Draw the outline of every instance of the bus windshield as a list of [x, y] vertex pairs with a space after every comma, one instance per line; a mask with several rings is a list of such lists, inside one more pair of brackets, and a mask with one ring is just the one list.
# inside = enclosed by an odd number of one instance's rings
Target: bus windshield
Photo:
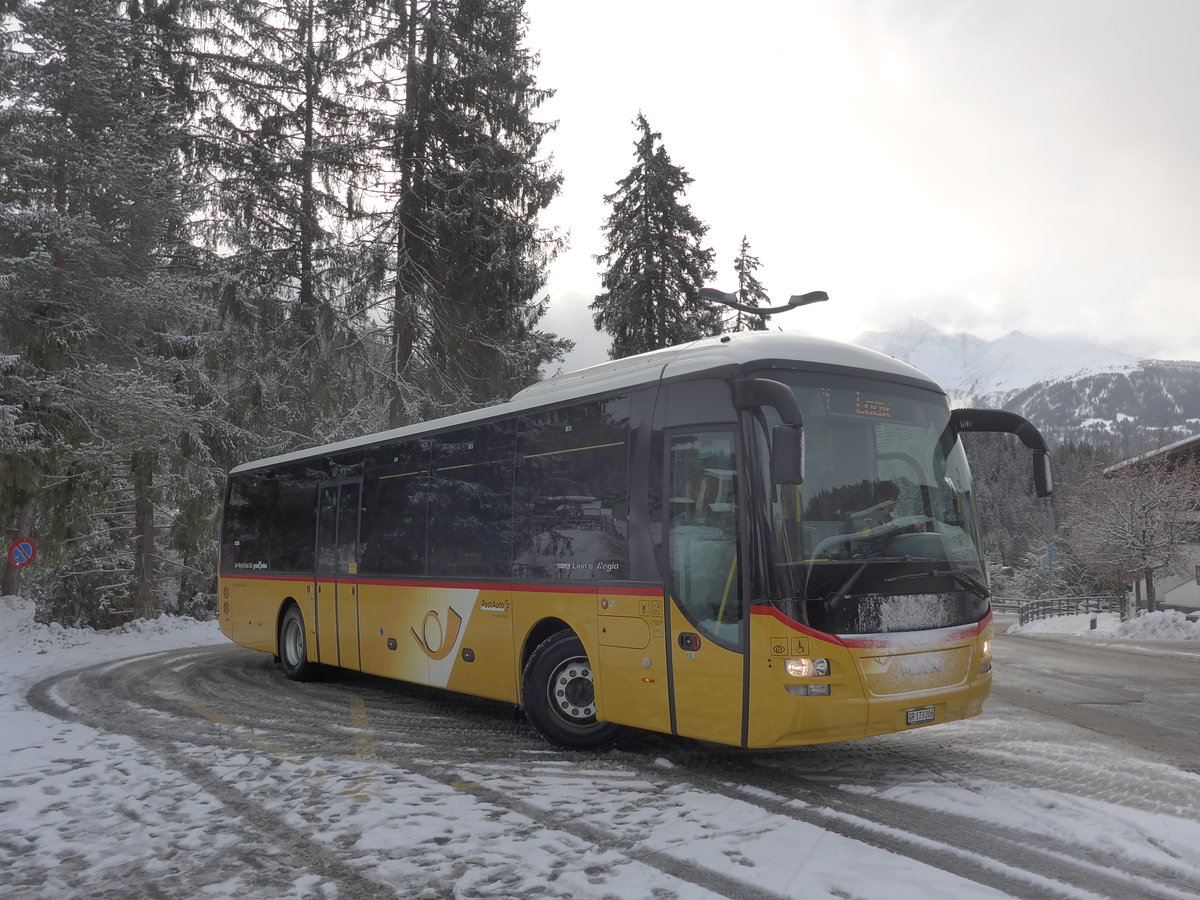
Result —
[[[764, 485], [770, 499], [769, 527], [771, 549], [767, 569], [774, 574], [768, 591], [782, 599], [793, 617], [830, 634], [857, 634], [920, 630], [979, 622], [988, 609], [986, 578], [968, 465], [944, 394], [914, 386], [862, 377], [775, 371], [769, 376], [790, 386], [800, 403], [804, 421], [806, 475], [802, 485]], [[759, 421], [759, 453], [765, 453], [774, 411], [766, 409]]]

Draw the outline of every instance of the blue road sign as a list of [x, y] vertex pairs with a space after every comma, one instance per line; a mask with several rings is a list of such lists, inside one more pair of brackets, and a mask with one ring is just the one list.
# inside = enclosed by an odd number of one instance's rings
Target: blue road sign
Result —
[[36, 558], [37, 550], [35, 542], [27, 538], [21, 538], [9, 545], [7, 555], [8, 560], [13, 567], [20, 568], [26, 566]]

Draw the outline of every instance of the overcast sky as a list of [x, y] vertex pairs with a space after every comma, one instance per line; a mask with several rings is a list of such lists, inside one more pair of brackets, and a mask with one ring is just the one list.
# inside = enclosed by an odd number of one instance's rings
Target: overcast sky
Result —
[[942, 328], [994, 338], [1015, 329], [1036, 335], [1073, 335], [1145, 356], [1200, 360], [1200, 0], [856, 0], [738, 0], [732, 3], [607, 0], [601, 4], [527, 0], [529, 46], [541, 54], [539, 83], [558, 92], [541, 110], [560, 125], [545, 144], [567, 181], [542, 221], [570, 232], [571, 248], [552, 265], [546, 328], [578, 341], [568, 368], [605, 359], [609, 338], [593, 330], [587, 305], [601, 287], [594, 255], [603, 251], [604, 197], [633, 166], [634, 116], [643, 111], [673, 160], [695, 179], [686, 196], [717, 256], [717, 288], [736, 288], [732, 261], [743, 233], [763, 265], [758, 274], [775, 302], [819, 288], [832, 300], [773, 319], [773, 325], [848, 340], [915, 314]]

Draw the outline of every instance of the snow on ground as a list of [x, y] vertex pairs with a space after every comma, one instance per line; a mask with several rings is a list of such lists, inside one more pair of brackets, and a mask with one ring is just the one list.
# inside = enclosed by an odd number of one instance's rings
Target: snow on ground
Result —
[[[172, 784], [180, 778], [143, 759], [134, 740], [59, 721], [32, 710], [24, 698], [28, 689], [40, 679], [74, 668], [137, 655], [223, 641], [215, 623], [170, 617], [135, 623], [103, 633], [34, 623], [34, 603], [6, 595], [0, 598], [0, 873], [12, 874], [26, 856], [60, 859], [68, 856], [87, 860], [100, 880], [106, 867], [126, 865], [132, 857], [164, 853], [163, 842], [150, 835], [176, 826], [194, 832], [194, 841], [206, 841], [205, 831], [218, 832], [216, 804], [191, 789], [172, 797]], [[81, 887], [48, 882], [40, 892], [24, 895], [19, 888], [3, 886], [7, 878], [0, 874], [0, 896], [83, 896]], [[140, 839], [120, 849], [123, 836]]]
[[[184, 748], [173, 761], [134, 740], [43, 715], [27, 705], [26, 693], [33, 684], [56, 673], [151, 653], [227, 642], [214, 623], [167, 617], [103, 632], [37, 624], [29, 601], [7, 596], [0, 599], [0, 896], [9, 897], [84, 897], [134, 870], [145, 885], [168, 884], [181, 895], [220, 897], [338, 897], [337, 887], [321, 876], [321, 860], [266, 893], [250, 869], [229, 871], [229, 859], [255, 855], [231, 825], [230, 799], [245, 801], [291, 829], [300, 855], [324, 849], [380, 888], [416, 877], [431, 885], [429, 896], [716, 897], [642, 860], [665, 857], [757, 884], [763, 891], [812, 897], [995, 898], [998, 892], [944, 871], [729, 797], [694, 790], [664, 793], [636, 772], [604, 771], [605, 784], [588, 764], [548, 760], [523, 772], [463, 771], [473, 783], [529, 781], [526, 809], [576, 807], [579, 820], [625, 839], [635, 852], [589, 845], [576, 835], [539, 825], [516, 808], [500, 807], [483, 796], [426, 778], [429, 761], [411, 760], [412, 771], [364, 752], [355, 759], [291, 759], [264, 746], [255, 752]], [[981, 783], [942, 798], [926, 790], [924, 799], [951, 812], [985, 787]], [[319, 812], [319, 822], [297, 815], [287, 799], [302, 796]], [[208, 882], [172, 883], [176, 873], [192, 878], [212, 860]], [[1098, 822], [1111, 822], [1110, 806], [1084, 811]], [[959, 724], [966, 729], [994, 727], [981, 719]], [[1029, 796], [1013, 796], [1012, 810], [1025, 809]], [[1196, 635], [1170, 617], [1173, 628]], [[903, 786], [891, 789], [908, 803]]]
[[[1010, 627], [1007, 632], [1011, 634], [1051, 634], [1072, 635], [1102, 639], [1113, 639], [1137, 641], [1182, 640], [1200, 640], [1200, 621], [1188, 621], [1184, 613], [1174, 610], [1148, 613], [1123, 623], [1116, 613], [1086, 614], [1053, 617]], [[1092, 618], [1096, 618], [1096, 628], [1092, 628]]]
[[[0, 597], [0, 872], [17, 872], [17, 893], [0, 890], [5, 897], [85, 897], [117, 871], [135, 869], [151, 880], [179, 870], [179, 854], [218, 855], [237, 851], [217, 791], [194, 783], [131, 739], [55, 719], [29, 708], [24, 695], [39, 680], [64, 671], [161, 651], [226, 642], [214, 623], [167, 617], [103, 632], [34, 623], [32, 602]], [[252, 797], [269, 781], [292, 780], [265, 808], [292, 821], [299, 832], [313, 827], [286, 810], [283, 798], [290, 793], [326, 793], [318, 843], [343, 846], [353, 840], [351, 857], [379, 853], [374, 880], [385, 883], [423, 872], [437, 896], [716, 897], [610, 849], [588, 848], [568, 833], [531, 835], [531, 822], [519, 813], [492, 808], [469, 793], [451, 790], [414, 772], [384, 779], [379, 760], [292, 760], [233, 753], [209, 766], [223, 782]], [[792, 884], [804, 883], [807, 896], [870, 896], [885, 883], [892, 898], [993, 898], [1001, 894], [953, 875], [808, 825], [770, 815], [752, 804], [702, 793], [665, 797], [660, 809], [617, 809], [635, 794], [643, 800], [654, 786], [630, 782], [610, 809], [587, 771], [557, 771], [547, 767], [545, 804], [577, 803], [580, 815], [606, 828], [605, 814], [641, 817], [648, 831], [646, 853], [663, 852], [710, 867], [718, 861], [740, 875], [758, 870], [764, 890], [786, 892]], [[330, 897], [330, 888], [314, 873], [302, 873], [274, 897]], [[196, 886], [196, 896], [256, 896], [242, 877]], [[85, 863], [95, 879], [87, 884], [57, 875], [56, 860]], [[498, 867], [510, 870], [502, 883], [472, 884], [472, 878]], [[420, 850], [432, 841], [445, 846], [439, 861]], [[455, 873], [450, 861], [475, 859], [469, 874]], [[575, 871], [562, 873], [563, 859], [576, 859]], [[412, 847], [412, 855], [397, 857], [396, 847]], [[31, 867], [41, 883], [30, 884]]]
[[[150, 880], [179, 870], [179, 854], [214, 856], [237, 851], [216, 788], [194, 783], [133, 740], [49, 717], [30, 708], [24, 694], [39, 680], [64, 671], [149, 653], [226, 642], [214, 623], [168, 617], [103, 632], [34, 623], [32, 603], [14, 596], [0, 598], [0, 871], [18, 874], [16, 894], [0, 888], [4, 897], [84, 897], [118, 871], [134, 869]], [[252, 797], [269, 781], [292, 780], [265, 808], [292, 821], [298, 832], [313, 828], [287, 810], [282, 798], [291, 793], [329, 793], [316, 837], [320, 844], [352, 846], [351, 856], [380, 854], [373, 879], [385, 883], [423, 872], [439, 896], [703, 897], [712, 895], [610, 849], [577, 846], [579, 839], [567, 833], [530, 835], [531, 822], [519, 813], [492, 808], [469, 793], [455, 791], [415, 773], [384, 777], [378, 760], [293, 760], [234, 753], [208, 766], [223, 782]], [[770, 815], [752, 804], [699, 792], [662, 798], [661, 807], [629, 811], [630, 796], [653, 794], [653, 785], [631, 782], [611, 807], [602, 802], [589, 771], [556, 771], [546, 768], [545, 804], [577, 803], [580, 816], [607, 828], [606, 814], [640, 817], [647, 831], [646, 853], [661, 852], [711, 868], [716, 860], [741, 877], [756, 870], [764, 890], [784, 892], [802, 882], [807, 896], [872, 896], [885, 883], [892, 898], [994, 898], [1001, 894], [945, 872], [812, 826]], [[330, 888], [314, 873], [302, 873], [274, 897], [330, 897]], [[242, 877], [196, 886], [195, 896], [256, 896]], [[58, 875], [57, 861], [84, 862], [94, 878], [87, 884]], [[472, 877], [489, 869], [485, 862], [510, 870], [502, 883], [471, 884]], [[440, 862], [420, 850], [432, 841], [446, 846]], [[455, 873], [450, 860], [475, 859], [469, 874]], [[563, 858], [577, 860], [576, 871], [562, 873]], [[396, 847], [412, 847], [411, 856], [397, 858]], [[590, 875], [605, 872], [603, 885]]]
[[0, 602], [0, 662], [3, 667], [5, 688], [11, 687], [10, 677], [24, 678], [25, 687], [48, 674], [127, 656], [200, 645], [225, 643], [227, 639], [219, 632], [215, 621], [201, 622], [188, 617], [164, 616], [155, 620], [140, 620], [102, 633], [90, 628], [76, 629], [66, 628], [56, 623], [45, 625], [34, 621], [34, 602], [11, 596], [2, 596]]

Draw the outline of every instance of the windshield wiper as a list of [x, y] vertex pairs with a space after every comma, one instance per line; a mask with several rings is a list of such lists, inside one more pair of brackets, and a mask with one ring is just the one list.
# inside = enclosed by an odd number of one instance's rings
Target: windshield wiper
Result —
[[848, 593], [870, 564], [871, 561], [864, 561], [859, 566], [855, 572], [850, 576], [836, 592], [825, 601], [826, 610], [832, 611]]
[[954, 579], [960, 585], [975, 593], [979, 596], [986, 599], [990, 596], [990, 591], [984, 582], [966, 572], [950, 569], [932, 569], [927, 571], [907, 573], [893, 576], [882, 579], [886, 582], [892, 582], [917, 578], [944, 576], [948, 576]]

